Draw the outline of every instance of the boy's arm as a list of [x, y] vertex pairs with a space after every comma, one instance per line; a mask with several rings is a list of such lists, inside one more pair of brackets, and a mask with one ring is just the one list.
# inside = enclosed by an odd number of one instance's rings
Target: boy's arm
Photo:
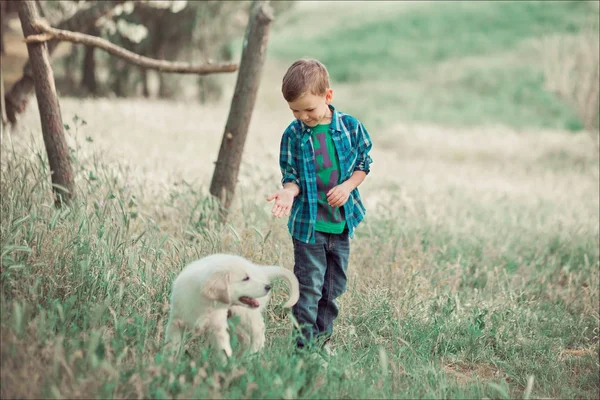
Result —
[[372, 145], [368, 132], [359, 121], [357, 121], [356, 136], [357, 158], [353, 173], [347, 180], [333, 188], [327, 194], [327, 199], [330, 206], [335, 207], [340, 207], [344, 205], [350, 197], [350, 193], [362, 183], [370, 171], [370, 165], [373, 161], [369, 155]]
[[293, 204], [294, 198], [300, 194], [301, 190], [300, 182], [295, 160], [292, 153], [293, 145], [286, 130], [282, 138], [280, 149], [280, 167], [282, 174], [282, 184], [283, 188], [268, 196], [266, 200], [269, 201], [276, 200], [271, 213], [279, 219], [285, 215], [289, 216]]
[[350, 191], [351, 191], [358, 187], [364, 180], [366, 178], [367, 172], [360, 170], [355, 170], [348, 180], [347, 180], [341, 184], [345, 185], [348, 189]]
[[300, 193], [300, 187], [294, 182], [288, 182], [283, 185], [283, 189], [284, 189], [290, 192], [293, 196], [294, 197], [298, 196]]
[[355, 170], [349, 179], [331, 189], [327, 194], [327, 200], [329, 205], [333, 207], [340, 207], [344, 205], [350, 197], [350, 193], [362, 183], [366, 177], [367, 173], [365, 171]]
[[[356, 140], [358, 157], [355, 166], [354, 171], [364, 171], [365, 175], [370, 172], [370, 164], [372, 163], [372, 159], [369, 154], [372, 147], [372, 143], [369, 134], [360, 121], [357, 121]], [[363, 179], [357, 184], [360, 184], [364, 178]]]
[[293, 152], [292, 154], [293, 146], [289, 133], [287, 129], [282, 138], [280, 145], [280, 169], [282, 173], [282, 178], [281, 183], [284, 188], [289, 187], [288, 183], [293, 183], [297, 187], [298, 193], [296, 193], [294, 197], [298, 195], [300, 191], [300, 183], [298, 171], [294, 161]]

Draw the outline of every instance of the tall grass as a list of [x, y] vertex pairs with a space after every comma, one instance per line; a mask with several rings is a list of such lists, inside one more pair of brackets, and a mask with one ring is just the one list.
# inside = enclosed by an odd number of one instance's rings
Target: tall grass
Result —
[[[164, 397], [245, 398], [597, 398], [600, 393], [599, 338], [599, 158], [590, 136], [525, 127], [574, 127], [578, 122], [574, 113], [544, 90], [543, 74], [532, 51], [540, 34], [576, 32], [588, 9], [585, 2], [438, 3], [423, 4], [387, 5], [389, 13], [357, 3], [339, 3], [334, 13], [293, 13], [276, 28], [243, 159], [234, 207], [226, 224], [220, 223], [208, 188], [229, 104], [206, 105], [118, 99], [61, 99], [62, 118], [67, 121], [78, 190], [73, 206], [58, 210], [52, 204], [49, 173], [35, 108], [24, 113], [20, 133], [3, 138], [1, 152], [0, 223], [1, 398]], [[189, 356], [172, 359], [162, 349], [171, 281], [188, 262], [215, 252], [237, 253], [256, 262], [292, 267], [293, 253], [285, 221], [272, 219], [265, 198], [278, 184], [277, 143], [291, 116], [280, 95], [281, 59], [296, 58], [288, 41], [294, 39], [294, 51], [305, 49], [327, 62], [336, 81], [336, 106], [366, 121], [374, 142], [372, 172], [360, 188], [369, 212], [352, 243], [348, 290], [340, 300], [341, 312], [332, 342], [337, 352], [325, 370], [318, 360], [293, 355], [292, 324], [281, 304], [285, 295], [279, 285], [266, 313], [267, 339], [265, 351], [253, 356], [238, 355], [223, 365], [198, 343]], [[359, 13], [364, 24], [326, 25], [299, 38], [296, 29], [331, 19], [350, 21]], [[384, 63], [364, 65], [363, 48]], [[441, 122], [445, 127], [397, 121]], [[414, 35], [428, 39], [422, 52]], [[362, 81], [339, 84], [345, 77]], [[338, 58], [356, 52], [360, 57]], [[370, 46], [357, 45], [366, 38]], [[451, 128], [473, 124], [475, 128]]]
[[[267, 344], [264, 351], [254, 356], [238, 356], [222, 365], [200, 346], [191, 358], [172, 359], [163, 354], [162, 346], [171, 282], [187, 262], [217, 251], [240, 254], [260, 263], [292, 267], [292, 251], [284, 221], [271, 219], [263, 194], [266, 181], [278, 182], [273, 168], [252, 168], [254, 158], [246, 158], [231, 218], [226, 225], [219, 224], [213, 201], [206, 195], [206, 158], [172, 160], [173, 171], [185, 167], [196, 174], [182, 174], [177, 181], [162, 180], [162, 175], [129, 167], [148, 155], [152, 141], [135, 142], [140, 133], [151, 139], [165, 133], [142, 126], [117, 141], [97, 135], [96, 118], [109, 127], [113, 121], [125, 121], [131, 110], [160, 119], [184, 120], [188, 110], [137, 102], [105, 114], [97, 114], [102, 102], [65, 100], [61, 103], [66, 116], [76, 110], [89, 122], [83, 127], [80, 118], [70, 124], [76, 140], [71, 152], [77, 173], [77, 199], [71, 208], [55, 209], [52, 205], [47, 162], [38, 140], [15, 136], [13, 145], [5, 141], [2, 148], [1, 227], [1, 397], [60, 398], [102, 397], [301, 398], [501, 398], [524, 397], [596, 398], [599, 392], [598, 298], [599, 282], [597, 156], [588, 151], [588, 137], [555, 133], [542, 141], [539, 134], [488, 130], [484, 133], [398, 126], [378, 135], [374, 169], [361, 190], [370, 211], [352, 244], [348, 291], [343, 297], [333, 345], [337, 352], [324, 370], [318, 361], [292, 355], [292, 324], [281, 304], [285, 295], [279, 287], [267, 314]], [[139, 146], [130, 163], [112, 160], [104, 146]], [[261, 158], [264, 136], [258, 134], [245, 151]], [[179, 151], [179, 140], [164, 146], [166, 155]], [[191, 140], [196, 133], [181, 126], [172, 128]], [[398, 175], [375, 170], [377, 164]], [[262, 133], [267, 120], [259, 117]]]

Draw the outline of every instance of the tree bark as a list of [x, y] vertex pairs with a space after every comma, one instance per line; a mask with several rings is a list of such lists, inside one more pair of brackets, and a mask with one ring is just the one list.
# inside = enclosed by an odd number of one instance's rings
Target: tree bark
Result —
[[[31, 94], [34, 88], [33, 74], [31, 68], [31, 62], [27, 61], [23, 68], [23, 75], [10, 89], [5, 96], [7, 118], [11, 124], [16, 124], [17, 120], [17, 114], [22, 113], [25, 109]], [[60, 23], [57, 28], [72, 30], [81, 30], [94, 23], [101, 17], [111, 12], [117, 5], [125, 2], [125, 0], [115, 0], [113, 1], [100, 1], [95, 3], [89, 8], [81, 10], [76, 13], [70, 18]], [[48, 42], [48, 53], [51, 55], [59, 41], [52, 41]]]
[[5, 54], [4, 32], [5, 28], [5, 21], [7, 18], [7, 3], [4, 1], [0, 1], [0, 54]]
[[[8, 8], [7, 5], [8, 3], [4, 1], [0, 1], [0, 58], [6, 53], [4, 41], [5, 20], [7, 19], [7, 12]], [[2, 130], [4, 133], [4, 128], [8, 122], [6, 111], [4, 96], [4, 86], [2, 70], [0, 66], [0, 104], [1, 120]]]
[[3, 131], [5, 129], [4, 128], [8, 123], [4, 98], [4, 84], [3, 79], [2, 68], [0, 68], [0, 99], [1, 121]]
[[273, 19], [272, 11], [267, 1], [253, 1], [245, 37], [240, 66], [230, 110], [210, 187], [210, 193], [219, 199], [226, 214], [231, 205], [235, 191], [239, 169], [253, 109], [260, 82], [262, 69], [266, 58], [266, 53], [270, 24]]
[[[36, 95], [41, 121], [43, 137], [48, 157], [55, 198], [55, 203], [58, 207], [64, 203], [69, 203], [74, 196], [74, 186], [73, 171], [64, 134], [61, 112], [55, 87], [53, 74], [50, 63], [47, 43], [28, 43], [27, 46]], [[24, 36], [26, 37], [37, 33], [33, 25], [35, 20], [39, 18], [35, 2], [31, 0], [24, 0], [19, 3], [18, 10]]]

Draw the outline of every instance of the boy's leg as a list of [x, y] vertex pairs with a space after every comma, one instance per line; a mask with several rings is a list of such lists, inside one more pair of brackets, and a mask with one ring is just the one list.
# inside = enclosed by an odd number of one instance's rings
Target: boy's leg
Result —
[[347, 285], [347, 271], [349, 258], [350, 248], [349, 236], [347, 232], [339, 234], [332, 234], [327, 245], [327, 267], [322, 291], [322, 295], [318, 303], [317, 321], [317, 327], [319, 334], [323, 339], [328, 340], [333, 331], [333, 322], [338, 317], [339, 309], [336, 300], [339, 296], [345, 292]]
[[298, 279], [300, 295], [297, 303], [293, 306], [292, 310], [293, 314], [302, 330], [302, 336], [297, 339], [297, 347], [303, 347], [312, 341], [318, 333], [317, 322], [317, 318], [318, 302], [322, 295], [322, 290], [325, 273], [327, 266], [327, 260], [325, 247], [327, 239], [326, 235], [319, 232], [315, 232], [315, 244], [306, 243], [293, 239], [294, 245], [294, 256], [295, 260], [294, 273]]

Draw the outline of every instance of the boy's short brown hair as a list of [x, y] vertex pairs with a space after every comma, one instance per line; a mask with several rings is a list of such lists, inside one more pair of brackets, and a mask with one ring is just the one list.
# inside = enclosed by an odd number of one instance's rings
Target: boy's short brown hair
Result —
[[309, 91], [315, 95], [324, 95], [329, 87], [329, 75], [327, 69], [322, 63], [315, 59], [301, 59], [294, 62], [288, 69], [283, 78], [282, 87], [283, 98], [288, 102], [292, 102], [296, 100], [303, 94]]

